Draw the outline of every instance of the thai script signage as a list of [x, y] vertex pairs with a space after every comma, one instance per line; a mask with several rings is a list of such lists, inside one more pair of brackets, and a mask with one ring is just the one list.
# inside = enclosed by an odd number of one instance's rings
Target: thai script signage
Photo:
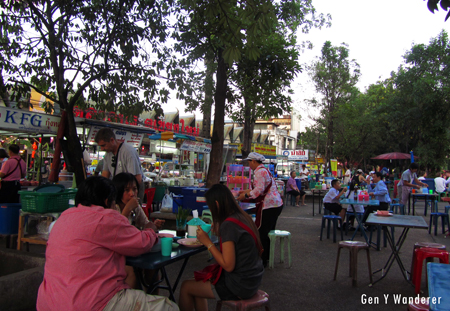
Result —
[[[263, 155], [272, 156], [276, 156], [276, 146], [262, 144], [256, 143], [252, 143], [250, 152], [255, 152], [259, 153]], [[243, 144], [241, 143], [231, 143], [230, 146], [237, 146], [237, 154], [240, 155], [242, 154], [242, 148]]]
[[195, 127], [187, 126], [186, 121], [191, 120], [180, 117], [179, 125], [171, 122], [165, 122], [164, 120], [148, 119], [143, 119], [138, 116], [127, 118], [121, 114], [117, 114], [114, 112], [108, 112], [98, 111], [93, 108], [89, 108], [85, 110], [82, 110], [75, 107], [74, 112], [75, 117], [90, 119], [94, 119], [107, 121], [150, 128], [162, 132], [167, 131], [171, 131], [175, 133], [182, 133], [194, 136], [198, 136], [200, 132], [200, 127]]
[[[111, 129], [115, 132], [116, 140], [120, 142], [124, 142], [134, 147], [134, 148], [138, 148], [141, 144], [144, 134], [142, 133], [137, 133], [122, 129]], [[88, 144], [96, 144], [95, 139], [94, 141], [96, 133], [103, 127], [92, 126], [89, 132], [88, 139]]]
[[184, 140], [180, 148], [180, 150], [184, 150], [201, 153], [210, 153], [211, 151], [212, 145], [210, 144], [196, 141], [188, 140]]
[[282, 155], [287, 156], [288, 158], [288, 160], [299, 161], [308, 161], [308, 150], [283, 150]]
[[16, 109], [4, 107], [0, 107], [0, 127], [13, 131], [25, 131], [34, 133], [47, 134], [56, 134], [57, 132], [61, 117], [60, 116], [56, 116]]

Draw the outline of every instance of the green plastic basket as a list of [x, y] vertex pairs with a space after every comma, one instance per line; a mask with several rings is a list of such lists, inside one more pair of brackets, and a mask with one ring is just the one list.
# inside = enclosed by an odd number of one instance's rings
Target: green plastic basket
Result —
[[20, 197], [21, 197], [22, 211], [26, 212], [41, 213], [63, 212], [65, 210], [69, 208], [69, 200], [74, 199], [78, 189], [67, 189], [63, 192], [57, 193], [47, 193], [28, 191], [19, 191]]

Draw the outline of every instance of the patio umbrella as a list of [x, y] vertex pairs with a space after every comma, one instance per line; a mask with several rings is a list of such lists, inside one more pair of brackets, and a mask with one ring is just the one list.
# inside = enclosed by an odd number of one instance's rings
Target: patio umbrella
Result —
[[412, 154], [396, 152], [392, 152], [390, 153], [382, 154], [372, 158], [370, 159], [388, 160], [403, 160], [401, 159], [409, 160], [412, 158], [411, 155]]

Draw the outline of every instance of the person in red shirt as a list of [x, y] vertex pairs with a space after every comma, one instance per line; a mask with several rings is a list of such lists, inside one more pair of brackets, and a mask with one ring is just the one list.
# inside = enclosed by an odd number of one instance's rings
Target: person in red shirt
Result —
[[20, 179], [26, 177], [26, 163], [21, 158], [19, 154], [20, 150], [19, 146], [15, 144], [11, 144], [9, 147], [9, 153], [10, 159], [3, 163], [0, 173], [1, 182], [0, 197], [0, 201], [3, 203], [19, 203], [20, 199], [19, 193], [17, 192], [21, 190]]
[[179, 310], [177, 306], [166, 297], [147, 295], [144, 291], [131, 289], [125, 281], [127, 275], [125, 268], [126, 256], [136, 256], [150, 251], [152, 247], [157, 241], [156, 233], [151, 229], [140, 230], [130, 224], [127, 218], [122, 216], [115, 210], [110, 208], [114, 205], [117, 192], [111, 181], [104, 177], [94, 176], [87, 179], [79, 185], [75, 200], [76, 207], [64, 211], [55, 223], [50, 233], [47, 245], [44, 278], [39, 288], [37, 302], [37, 311], [63, 310], [67, 311], [76, 310], [108, 311], [113, 310]]

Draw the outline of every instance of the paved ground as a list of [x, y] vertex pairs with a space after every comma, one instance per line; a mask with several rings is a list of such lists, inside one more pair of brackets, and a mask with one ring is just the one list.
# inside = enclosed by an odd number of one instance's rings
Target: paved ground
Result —
[[[358, 287], [351, 287], [351, 280], [348, 276], [348, 268], [349, 256], [346, 250], [342, 250], [337, 280], [333, 282], [333, 277], [338, 245], [329, 240], [319, 241], [321, 219], [321, 215], [312, 216], [312, 203], [307, 201], [307, 207], [294, 207], [289, 205], [285, 207], [278, 221], [277, 229], [290, 231], [292, 235], [292, 267], [288, 268], [287, 261], [283, 264], [279, 262], [279, 252], [280, 246], [277, 242], [276, 262], [275, 268], [266, 270], [261, 287], [265, 291], [270, 295], [271, 310], [276, 311], [301, 310], [407, 310], [403, 302], [395, 303], [394, 298], [414, 297], [414, 287], [405, 281], [396, 262], [386, 278], [373, 286], [369, 287], [369, 278], [365, 252], [360, 252], [358, 259]], [[411, 262], [413, 246], [416, 241], [423, 241], [441, 243], [445, 245], [450, 249], [450, 239], [446, 239], [440, 232], [436, 237], [428, 234], [427, 230], [411, 229], [401, 252], [401, 257], [405, 265], [409, 269]], [[182, 279], [193, 278], [193, 271], [202, 269], [207, 263], [207, 253], [205, 252], [191, 258], [188, 263]], [[382, 247], [381, 252], [371, 248], [370, 253], [373, 271], [383, 267], [390, 254], [390, 249]], [[174, 280], [182, 264], [176, 262], [168, 269], [169, 277]], [[418, 203], [418, 209], [419, 215], [423, 215], [422, 203]], [[215, 310], [215, 301], [209, 303], [210, 310]], [[362, 237], [358, 235], [355, 240], [363, 241]], [[379, 273], [374, 275], [374, 279], [379, 278]], [[426, 289], [424, 281], [421, 288]], [[176, 298], [180, 294], [177, 289]], [[319, 208], [316, 203], [316, 213]], [[443, 210], [444, 203], [440, 203]]]

